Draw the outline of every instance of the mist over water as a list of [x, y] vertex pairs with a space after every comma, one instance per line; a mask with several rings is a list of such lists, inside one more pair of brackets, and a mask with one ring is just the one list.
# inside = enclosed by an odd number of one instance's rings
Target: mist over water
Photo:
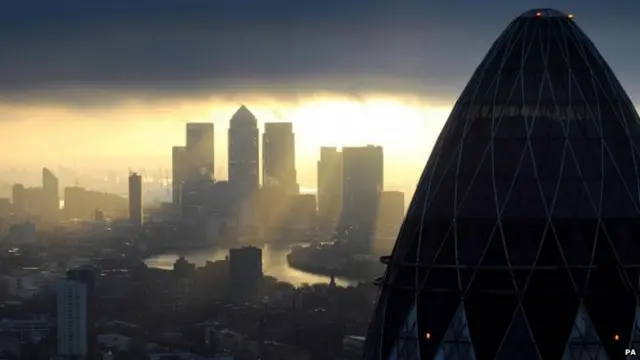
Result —
[[[262, 247], [263, 269], [265, 275], [276, 277], [278, 280], [290, 283], [295, 286], [299, 286], [304, 283], [310, 284], [319, 283], [328, 283], [331, 279], [327, 276], [317, 275], [297, 270], [289, 266], [286, 259], [287, 254], [291, 251], [289, 247], [277, 247], [266, 245]], [[152, 257], [144, 262], [150, 267], [166, 269], [172, 269], [176, 259], [183, 255], [190, 262], [194, 263], [199, 266], [204, 266], [207, 261], [211, 261], [224, 260], [229, 252], [229, 247], [223, 247], [219, 248], [213, 248], [182, 253], [169, 253]], [[336, 284], [340, 286], [353, 286], [357, 285], [357, 281], [353, 281], [346, 279], [336, 278]]]

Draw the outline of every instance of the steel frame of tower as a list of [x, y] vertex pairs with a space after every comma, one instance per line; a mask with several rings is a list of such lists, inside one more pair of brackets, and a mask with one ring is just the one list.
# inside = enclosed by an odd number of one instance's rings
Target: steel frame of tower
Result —
[[605, 359], [621, 357], [625, 349], [640, 344], [640, 311], [638, 305], [640, 277], [640, 245], [632, 239], [640, 233], [640, 122], [633, 105], [599, 52], [569, 16], [552, 9], [532, 10], [515, 19], [493, 45], [456, 104], [436, 144], [418, 186], [392, 255], [380, 258], [387, 266], [386, 275], [375, 282], [382, 287], [367, 341], [364, 359], [559, 359]]

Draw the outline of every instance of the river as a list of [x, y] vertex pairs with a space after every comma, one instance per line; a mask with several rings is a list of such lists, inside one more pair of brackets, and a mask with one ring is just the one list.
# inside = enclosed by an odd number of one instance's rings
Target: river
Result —
[[[286, 258], [291, 249], [287, 247], [280, 248], [266, 245], [262, 247], [263, 268], [265, 275], [272, 276], [282, 281], [298, 286], [304, 283], [312, 284], [317, 283], [328, 283], [331, 279], [326, 276], [318, 275], [305, 272], [295, 269], [289, 266]], [[217, 248], [203, 249], [181, 253], [176, 252], [153, 256], [145, 261], [146, 265], [150, 267], [168, 269], [172, 269], [174, 261], [180, 256], [184, 256], [188, 261], [196, 264], [201, 267], [208, 261], [223, 260], [228, 254], [230, 248], [221, 247]], [[341, 278], [336, 278], [336, 284], [340, 286], [355, 286], [358, 282]]]

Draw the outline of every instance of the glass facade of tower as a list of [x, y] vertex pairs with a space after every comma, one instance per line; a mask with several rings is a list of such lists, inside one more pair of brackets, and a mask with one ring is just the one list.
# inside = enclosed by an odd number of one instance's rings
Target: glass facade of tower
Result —
[[463, 91], [442, 131], [422, 175], [392, 255], [381, 259], [388, 267], [383, 277], [375, 281], [382, 287], [366, 343], [365, 359], [623, 359], [626, 347], [640, 349], [640, 336], [637, 298], [640, 266], [640, 124], [637, 112], [603, 57], [569, 16], [553, 10], [532, 10], [515, 19], [495, 42]]

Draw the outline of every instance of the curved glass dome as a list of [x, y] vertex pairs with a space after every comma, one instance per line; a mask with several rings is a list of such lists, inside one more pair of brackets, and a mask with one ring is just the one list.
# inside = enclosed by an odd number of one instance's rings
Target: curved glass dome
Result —
[[534, 9], [527, 11], [520, 15], [520, 18], [544, 17], [546, 18], [549, 17], [555, 17], [566, 18], [569, 16], [568, 15], [554, 9]]
[[594, 359], [618, 358], [640, 338], [640, 331], [634, 330], [637, 310], [636, 293], [639, 283], [640, 245], [637, 239], [640, 234], [640, 124], [637, 112], [603, 57], [570, 16], [555, 10], [531, 10], [516, 18], [496, 40], [457, 101], [437, 141], [420, 180], [392, 255], [381, 260], [388, 265], [384, 277], [377, 280], [382, 289], [367, 341], [366, 359], [572, 359], [587, 356]]

